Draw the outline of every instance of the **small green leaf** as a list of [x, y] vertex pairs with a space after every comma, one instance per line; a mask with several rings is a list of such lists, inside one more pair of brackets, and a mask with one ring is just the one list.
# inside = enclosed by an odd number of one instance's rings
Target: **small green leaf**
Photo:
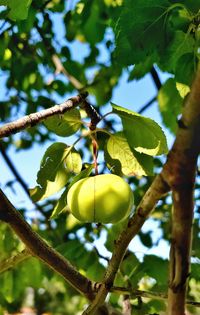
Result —
[[4, 5], [9, 7], [10, 9], [10, 13], [9, 11], [8, 17], [13, 20], [22, 20], [27, 18], [28, 12], [29, 7], [32, 1], [33, 0], [0, 0], [0, 5]]
[[61, 196], [58, 200], [56, 204], [50, 217], [50, 219], [54, 219], [58, 217], [59, 213], [60, 214], [67, 209], [67, 195], [69, 188], [68, 190], [68, 186], [64, 191]]
[[127, 279], [129, 279], [136, 274], [136, 270], [138, 266], [140, 263], [138, 259], [135, 255], [134, 253], [130, 252], [126, 254], [128, 255], [127, 256], [123, 261], [123, 262], [121, 266], [121, 270], [122, 270], [124, 274], [126, 274]]
[[[112, 159], [112, 163], [110, 166], [111, 168], [115, 168], [115, 161], [119, 161], [117, 162], [120, 163], [121, 171], [124, 175], [135, 175], [139, 176], [146, 175], [152, 175], [153, 167], [153, 162], [152, 157], [148, 156], [144, 154], [141, 154], [130, 148], [130, 147], [123, 133], [121, 132], [119, 133], [114, 134], [108, 139], [107, 143], [106, 150], [108, 154], [109, 155], [105, 154], [105, 159], [107, 163], [107, 159], [108, 155]], [[110, 160], [108, 160], [108, 164], [110, 164]]]
[[47, 128], [51, 131], [60, 136], [65, 137], [70, 136], [76, 132], [78, 131], [81, 126], [81, 117], [79, 112], [77, 109], [73, 109], [69, 111], [62, 115], [56, 115], [47, 119], [44, 123]]
[[152, 156], [164, 154], [168, 152], [167, 144], [165, 135], [161, 128], [156, 122], [149, 118], [147, 118], [137, 113], [116, 105], [112, 103], [113, 112], [120, 116], [122, 120], [123, 127], [124, 129], [124, 133], [126, 137], [130, 147], [140, 153], [143, 153]]
[[74, 149], [71, 150], [69, 146], [69, 148], [70, 150], [66, 157], [65, 162], [65, 166], [68, 172], [75, 173], [75, 174], [80, 173], [82, 166], [82, 160], [80, 154]]
[[71, 182], [64, 191], [56, 204], [52, 213], [50, 219], [54, 219], [61, 213], [67, 209], [67, 194], [70, 187], [76, 182], [81, 179], [89, 176], [92, 171], [93, 167], [93, 165], [91, 165], [82, 171], [77, 175], [73, 177]]
[[88, 177], [89, 177], [89, 176], [91, 173], [94, 167], [93, 164], [88, 166], [87, 164], [87, 168], [81, 171], [78, 175], [74, 176], [70, 184], [69, 183], [69, 188], [71, 188], [71, 186], [72, 186], [78, 181], [83, 178]]
[[184, 55], [189, 53], [194, 54], [195, 45], [195, 41], [193, 37], [190, 33], [184, 33], [183, 31], [177, 30], [179, 31], [174, 32], [174, 36], [172, 40], [169, 44], [166, 50], [165, 54], [162, 55], [161, 66], [162, 69], [165, 70], [172, 72], [176, 74], [176, 68], [178, 60]]
[[175, 78], [178, 82], [191, 86], [195, 73], [197, 69], [197, 65], [195, 59], [194, 53], [187, 53], [189, 54], [185, 54], [179, 58], [176, 64], [175, 71]]
[[158, 94], [158, 101], [160, 112], [162, 116], [163, 122], [167, 128], [169, 128], [171, 132], [175, 133], [177, 129], [177, 116], [180, 114], [183, 102], [183, 101], [177, 89], [176, 85], [176, 81], [172, 78], [169, 78], [161, 88]]
[[30, 190], [30, 194], [33, 200], [36, 201], [41, 200], [50, 196], [62, 189], [67, 183], [72, 173], [79, 173], [81, 169], [82, 165], [81, 158], [77, 151], [72, 147], [70, 147], [63, 143], [58, 142], [51, 145], [46, 151], [42, 159], [40, 169], [37, 175], [37, 183], [40, 185]]
[[1, 292], [8, 303], [12, 303], [14, 299], [13, 290], [13, 284], [14, 286], [13, 279], [13, 272], [14, 271], [10, 270], [1, 275], [2, 278], [0, 282], [1, 282]]

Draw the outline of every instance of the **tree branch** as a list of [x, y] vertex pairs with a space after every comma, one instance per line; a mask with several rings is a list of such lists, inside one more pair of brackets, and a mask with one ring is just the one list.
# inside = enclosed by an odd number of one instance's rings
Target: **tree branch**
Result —
[[57, 114], [62, 114], [66, 112], [75, 107], [84, 101], [88, 94], [87, 92], [81, 94], [71, 98], [59, 105], [56, 105], [50, 108], [25, 116], [13, 122], [5, 124], [4, 126], [0, 128], [0, 138], [6, 137], [32, 126], [34, 126], [47, 118]]
[[117, 272], [119, 268], [125, 254], [128, 246], [133, 237], [137, 235], [141, 228], [160, 198], [168, 192], [169, 188], [164, 181], [161, 175], [158, 175], [155, 179], [150, 187], [145, 194], [143, 198], [138, 206], [136, 211], [132, 218], [131, 217], [129, 221], [126, 229], [122, 231], [115, 243], [115, 245], [112, 256], [105, 274], [104, 276], [103, 283], [99, 286], [99, 290], [94, 300], [90, 306], [83, 312], [84, 315], [95, 314], [95, 313], [99, 306], [103, 304], [106, 297], [110, 289], [113, 285], [114, 280]]
[[9, 270], [10, 269], [14, 268], [16, 265], [33, 256], [31, 254], [27, 249], [24, 249], [24, 250], [11, 257], [8, 258], [1, 261], [0, 262], [0, 274]]
[[[116, 274], [130, 242], [133, 238], [137, 234], [155, 206], [158, 200], [171, 189], [178, 188], [173, 186], [176, 181], [176, 177], [172, 176], [178, 172], [178, 178], [184, 179], [180, 172], [184, 169], [178, 165], [182, 165], [186, 167], [186, 171], [187, 179], [179, 184], [178, 189], [182, 188], [182, 192], [181, 196], [175, 189], [175, 194], [178, 203], [185, 192], [191, 192], [193, 187], [194, 167], [192, 166], [190, 172], [190, 163], [195, 164], [199, 152], [200, 130], [200, 71], [197, 72], [196, 78], [191, 88], [191, 92], [186, 101], [183, 113], [181, 126], [186, 126], [186, 128], [180, 127], [177, 134], [176, 139], [167, 161], [161, 173], [157, 175], [152, 184], [145, 194], [142, 200], [138, 206], [134, 215], [129, 221], [126, 229], [122, 231], [115, 243], [115, 247], [101, 286], [92, 304], [85, 310], [84, 315], [95, 314], [95, 312], [104, 301], [109, 291], [113, 284]], [[172, 276], [171, 282], [172, 288], [169, 290], [169, 301], [170, 305], [176, 302], [177, 294], [176, 289], [172, 291], [173, 288], [181, 288], [180, 298], [185, 296], [185, 288], [183, 285], [186, 280], [186, 275], [188, 275], [188, 256], [190, 249], [190, 241], [191, 221], [192, 215], [186, 213], [186, 207], [183, 208], [185, 214], [181, 215], [181, 204], [178, 210], [179, 215], [175, 215], [178, 222], [176, 226], [180, 230], [178, 241], [176, 245], [176, 253], [174, 253], [173, 267], [171, 269], [175, 270]], [[188, 248], [180, 253], [180, 249], [183, 250], [183, 245]], [[183, 313], [168, 313], [171, 315], [185, 314]], [[189, 195], [187, 205], [192, 202]], [[188, 179], [190, 179], [189, 184], [186, 185]], [[189, 236], [184, 236], [185, 231]], [[182, 164], [182, 158], [186, 162]], [[181, 261], [183, 265], [178, 265]], [[193, 208], [192, 204], [189, 208]], [[183, 299], [182, 304], [185, 304]], [[171, 297], [173, 294], [173, 300]]]
[[73, 86], [73, 87], [79, 91], [83, 90], [84, 87], [80, 81], [79, 81], [67, 71], [57, 54], [53, 54], [52, 56], [52, 60], [55, 66], [56, 70], [56, 74], [58, 74], [62, 72]]
[[154, 67], [153, 66], [150, 72], [151, 75], [157, 89], [157, 90], [161, 90], [160, 89], [162, 85], [162, 84], [161, 82], [158, 74]]
[[0, 189], [0, 220], [1, 220], [9, 224], [9, 225], [14, 231], [26, 246], [29, 252], [33, 255], [38, 258], [58, 273], [66, 280], [77, 290], [86, 296], [90, 300], [94, 297], [93, 292], [93, 285], [91, 281], [77, 271], [70, 263], [70, 262], [61, 255], [45, 242], [37, 233], [32, 230], [30, 226], [23, 218], [10, 202]]
[[36, 28], [41, 38], [43, 43], [48, 51], [51, 53], [52, 53], [51, 59], [56, 69], [56, 74], [63, 73], [69, 81], [73, 86], [73, 87], [79, 91], [82, 91], [84, 87], [80, 81], [79, 81], [66, 70], [61, 60], [55, 52], [54, 46], [53, 48], [51, 45], [51, 44], [50, 40], [46, 38], [45, 34], [42, 29], [37, 25], [35, 25]]
[[102, 118], [101, 116], [95, 109], [87, 100], [84, 100], [81, 105], [81, 106], [85, 111], [87, 113], [88, 117], [91, 117], [91, 121], [89, 125], [90, 130], [95, 130], [96, 128], [96, 126], [101, 119]]
[[[112, 292], [125, 295], [130, 295], [132, 298], [137, 297], [142, 297], [146, 298], [162, 300], [166, 300], [168, 299], [168, 295], [164, 293], [157, 292], [153, 292], [140, 290], [129, 288], [127, 288], [114, 286], [110, 289], [110, 292]], [[199, 308], [200, 306], [200, 302], [193, 301], [187, 300], [186, 303], [187, 305], [194, 306]]]
[[13, 173], [17, 180], [20, 184], [24, 190], [26, 194], [30, 197], [29, 191], [26, 184], [21, 176], [13, 164], [6, 152], [4, 147], [2, 143], [0, 141], [0, 151], [4, 159], [11, 171]]
[[172, 189], [173, 204], [172, 217], [172, 230], [170, 256], [170, 266], [168, 300], [168, 314], [173, 315], [183, 315], [185, 311], [184, 307], [184, 303], [186, 295], [187, 283], [190, 267], [190, 259], [192, 232], [193, 211], [194, 205], [193, 198], [194, 188], [198, 154], [200, 153], [200, 66], [199, 68], [195, 78], [191, 87], [191, 92], [186, 99], [184, 108], [176, 139], [168, 158], [168, 160], [164, 169], [163, 175]]
[[147, 108], [151, 106], [153, 102], [155, 102], [157, 97], [156, 96], [154, 97], [147, 103], [143, 106], [142, 106], [138, 112], [140, 114], [142, 114]]

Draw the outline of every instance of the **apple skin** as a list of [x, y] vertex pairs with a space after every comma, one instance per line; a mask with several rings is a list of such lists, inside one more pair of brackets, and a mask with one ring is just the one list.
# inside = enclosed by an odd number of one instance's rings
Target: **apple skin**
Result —
[[90, 177], [84, 178], [75, 183], [69, 190], [67, 197], [67, 203], [72, 213], [79, 221], [86, 222], [111, 223], [116, 223], [127, 217], [130, 213], [133, 203], [133, 194], [129, 185], [120, 177], [116, 175], [112, 174], [103, 174]]

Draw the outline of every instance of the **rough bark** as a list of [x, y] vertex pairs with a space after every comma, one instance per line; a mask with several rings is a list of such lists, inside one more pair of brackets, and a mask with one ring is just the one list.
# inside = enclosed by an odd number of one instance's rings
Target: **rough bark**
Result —
[[173, 217], [174, 224], [172, 231], [172, 241], [170, 263], [168, 310], [168, 315], [184, 315], [186, 290], [186, 283], [189, 271], [189, 265], [191, 241], [193, 210], [193, 196], [194, 178], [197, 160], [200, 150], [200, 70], [199, 68], [191, 88], [191, 91], [185, 102], [178, 130], [174, 144], [169, 154], [166, 162], [161, 173], [155, 179], [139, 205], [134, 216], [129, 220], [127, 228], [120, 234], [117, 241], [109, 264], [105, 274], [103, 282], [94, 300], [83, 314], [85, 315], [93, 314], [104, 301], [114, 281], [116, 274], [129, 244], [132, 239], [138, 232], [160, 198], [169, 190], [173, 190], [173, 200], [174, 204]]

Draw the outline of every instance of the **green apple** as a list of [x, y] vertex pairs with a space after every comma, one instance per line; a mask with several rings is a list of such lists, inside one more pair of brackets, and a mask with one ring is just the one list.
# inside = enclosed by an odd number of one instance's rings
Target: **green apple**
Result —
[[67, 203], [70, 209], [72, 214], [79, 220], [83, 222], [115, 223], [127, 217], [130, 213], [133, 203], [133, 194], [130, 187], [125, 180], [118, 176], [113, 174], [103, 174], [85, 178], [80, 180], [73, 185], [69, 190], [67, 197]]

